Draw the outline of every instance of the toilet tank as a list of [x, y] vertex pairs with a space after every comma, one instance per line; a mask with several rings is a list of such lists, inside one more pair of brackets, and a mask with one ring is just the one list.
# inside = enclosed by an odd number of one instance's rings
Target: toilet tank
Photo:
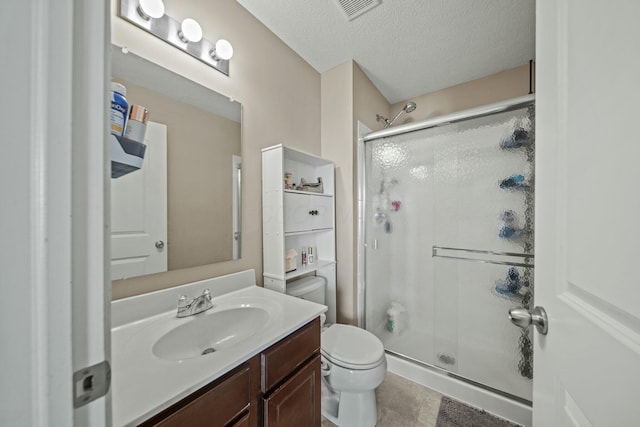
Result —
[[317, 303], [325, 305], [325, 287], [326, 281], [323, 277], [315, 276], [310, 276], [287, 283], [286, 293], [292, 296], [311, 301]]

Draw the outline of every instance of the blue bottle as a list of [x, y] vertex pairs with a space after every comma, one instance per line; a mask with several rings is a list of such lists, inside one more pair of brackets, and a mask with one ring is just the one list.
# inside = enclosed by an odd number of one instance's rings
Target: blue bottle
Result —
[[525, 176], [518, 174], [509, 177], [501, 181], [500, 188], [505, 189], [511, 189], [515, 190], [522, 191], [528, 188], [528, 184], [525, 181]]
[[515, 267], [510, 267], [504, 280], [496, 284], [495, 288], [496, 292], [502, 295], [508, 296], [512, 296], [518, 293], [521, 288], [523, 284], [520, 275], [518, 271]]
[[505, 239], [515, 239], [521, 236], [522, 234], [522, 230], [508, 225], [504, 225], [499, 231], [499, 237]]
[[126, 87], [120, 83], [111, 82], [111, 99], [110, 124], [111, 134], [117, 136], [123, 136], [125, 128], [128, 108], [128, 104], [126, 98]]
[[526, 145], [529, 141], [528, 132], [521, 128], [515, 130], [512, 134], [507, 137], [502, 139], [499, 146], [503, 149], [513, 149], [522, 147]]

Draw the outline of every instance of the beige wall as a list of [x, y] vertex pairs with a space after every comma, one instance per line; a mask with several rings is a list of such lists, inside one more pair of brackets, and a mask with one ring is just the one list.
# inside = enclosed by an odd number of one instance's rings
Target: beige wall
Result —
[[193, 16], [201, 23], [206, 38], [214, 41], [226, 37], [233, 45], [235, 53], [230, 65], [230, 77], [226, 76], [116, 16], [118, 0], [111, 0], [112, 42], [119, 46], [127, 46], [131, 52], [184, 76], [196, 82], [237, 100], [243, 104], [242, 148], [243, 170], [243, 212], [242, 217], [243, 251], [241, 260], [196, 267], [121, 281], [113, 284], [113, 299], [120, 298], [252, 268], [256, 269], [257, 279], [262, 284], [261, 205], [261, 148], [279, 143], [320, 155], [320, 75], [234, 0], [218, 0], [214, 2], [206, 0], [165, 0], [167, 14], [177, 19]]
[[358, 125], [359, 121], [374, 131], [383, 128], [384, 123], [376, 121], [376, 113], [388, 117], [391, 106], [355, 62], [353, 69], [353, 93], [354, 100], [353, 109], [354, 115], [352, 124], [353, 156], [353, 189], [345, 209], [351, 209], [353, 213], [353, 231], [351, 240], [342, 242], [349, 250], [353, 261], [350, 266], [351, 272], [352, 313], [351, 318], [353, 324], [357, 324], [357, 286], [358, 224], [358, 187], [357, 174], [358, 160], [357, 155]]
[[395, 116], [408, 101], [415, 101], [418, 107], [413, 113], [404, 114], [395, 122], [394, 126], [427, 119], [462, 110], [505, 100], [529, 94], [529, 64], [522, 66], [507, 70], [478, 79], [438, 91], [411, 98], [391, 106], [391, 116]]
[[323, 73], [321, 78], [322, 84], [322, 101], [321, 105], [322, 123], [322, 145], [321, 156], [335, 162], [336, 245], [337, 273], [337, 320], [341, 323], [349, 323], [353, 318], [353, 291], [351, 274], [353, 262], [352, 254], [345, 242], [351, 241], [353, 233], [353, 212], [348, 208], [352, 195], [353, 182], [352, 165], [352, 119], [353, 115], [352, 70], [352, 62], [350, 61]]
[[356, 297], [355, 291], [357, 280], [357, 185], [355, 173], [357, 164], [356, 150], [357, 132], [357, 121], [361, 121], [374, 130], [381, 128], [381, 124], [375, 121], [376, 113], [387, 115], [390, 107], [388, 103], [354, 61], [349, 61], [322, 74], [322, 156], [335, 162], [336, 166], [336, 238], [337, 268], [337, 304], [338, 322], [357, 324]]
[[232, 259], [232, 161], [232, 155], [240, 155], [241, 132], [239, 123], [211, 113], [124, 80], [113, 78], [127, 87], [127, 99], [129, 103], [146, 106], [150, 112], [150, 120], [167, 125], [168, 229], [168, 269], [172, 270], [213, 263]]

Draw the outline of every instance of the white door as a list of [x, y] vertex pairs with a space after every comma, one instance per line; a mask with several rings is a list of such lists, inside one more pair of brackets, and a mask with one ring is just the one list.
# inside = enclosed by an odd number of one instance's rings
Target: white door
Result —
[[111, 180], [111, 226], [112, 230], [111, 247], [111, 276], [113, 280], [167, 271], [167, 126], [163, 124], [148, 122], [145, 143], [147, 147], [143, 164], [141, 169]]
[[640, 258], [640, 133], [638, 129], [640, 92], [640, 2], [636, 0], [537, 0], [536, 215], [536, 305], [544, 307], [549, 315], [549, 331], [545, 337], [535, 332], [533, 424], [538, 427], [563, 426], [640, 426], [640, 280], [636, 269]]
[[0, 82], [0, 90], [10, 102], [0, 107], [0, 126], [3, 130], [3, 164], [0, 170], [0, 236], [0, 287], [4, 294], [0, 301], [0, 331], [2, 370], [0, 377], [0, 425], [16, 427], [75, 426], [101, 427], [110, 425], [110, 394], [104, 395], [97, 390], [107, 376], [93, 375], [74, 382], [74, 373], [83, 373], [88, 366], [106, 366], [110, 355], [110, 284], [105, 255], [108, 248], [105, 200], [106, 177], [105, 173], [106, 107], [108, 75], [106, 60], [108, 27], [108, 2], [25, 0], [18, 2], [0, 2], [0, 34], [4, 40], [13, 39], [0, 47], [3, 78]]

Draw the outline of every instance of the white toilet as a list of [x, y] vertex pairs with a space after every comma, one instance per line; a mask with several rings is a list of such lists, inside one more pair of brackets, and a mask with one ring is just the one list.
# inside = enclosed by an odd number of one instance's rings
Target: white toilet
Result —
[[[363, 329], [349, 325], [334, 324], [323, 329], [321, 336], [322, 377], [322, 414], [329, 420], [340, 427], [375, 427], [377, 420], [377, 412], [375, 390], [383, 381], [387, 370], [387, 364], [382, 342], [373, 334]], [[321, 277], [311, 276], [287, 284], [287, 294], [325, 305], [325, 279]]]

